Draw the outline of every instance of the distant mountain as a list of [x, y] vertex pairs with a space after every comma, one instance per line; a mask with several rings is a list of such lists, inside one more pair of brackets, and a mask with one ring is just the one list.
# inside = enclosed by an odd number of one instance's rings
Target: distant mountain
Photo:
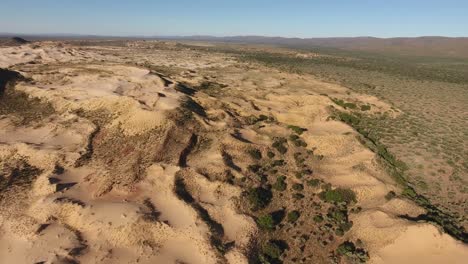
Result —
[[16, 46], [23, 45], [31, 42], [23, 38], [14, 36], [16, 37], [3, 37], [5, 38], [0, 37], [0, 45], [3, 46]]
[[26, 44], [30, 42], [20, 37], [12, 37], [11, 40], [11, 42], [18, 44]]
[[126, 39], [133, 40], [144, 39], [148, 40], [152, 39], [167, 40], [184, 40], [235, 43], [258, 44], [263, 44], [276, 45], [294, 48], [331, 48], [355, 51], [376, 52], [382, 53], [383, 52], [402, 55], [429, 56], [439, 57], [468, 58], [468, 37], [458, 37], [454, 38], [450, 37], [435, 36], [413, 37], [384, 38], [368, 37], [344, 37], [322, 38], [297, 38], [254, 36], [230, 36], [226, 37], [204, 36], [115, 36], [93, 35], [67, 34], [28, 34], [0, 33], [0, 39], [20, 36], [27, 39], [36, 40], [75, 40], [79, 39], [88, 40], [97, 40], [101, 39], [116, 40], [122, 40]]

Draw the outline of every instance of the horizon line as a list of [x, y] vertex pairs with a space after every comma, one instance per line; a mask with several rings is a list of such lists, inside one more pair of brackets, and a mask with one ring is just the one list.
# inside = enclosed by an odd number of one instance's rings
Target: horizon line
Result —
[[337, 36], [315, 37], [303, 37], [283, 36], [259, 35], [255, 34], [249, 35], [225, 35], [221, 36], [215, 35], [204, 35], [200, 34], [188, 35], [142, 35], [108, 34], [98, 34], [76, 33], [24, 33], [0, 32], [0, 36], [25, 36], [48, 37], [46, 36], [55, 37], [102, 37], [125, 38], [194, 38], [244, 38], [252, 37], [263, 38], [272, 38], [295, 39], [305, 40], [310, 39], [327, 39], [340, 38], [344, 39], [357, 38], [389, 39], [404, 38], [448, 38], [452, 39], [459, 38], [468, 38], [468, 36], [454, 36], [432, 35], [404, 36], [381, 37], [371, 36]]

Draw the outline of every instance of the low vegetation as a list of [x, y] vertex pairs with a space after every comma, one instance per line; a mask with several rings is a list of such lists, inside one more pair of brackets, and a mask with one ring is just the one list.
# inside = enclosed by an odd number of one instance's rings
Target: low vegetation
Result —
[[332, 203], [347, 203], [349, 204], [353, 202], [356, 202], [356, 196], [354, 192], [352, 190], [348, 189], [340, 188], [336, 188], [338, 189], [333, 189], [322, 191], [319, 195], [321, 199], [327, 202]]
[[251, 188], [248, 192], [248, 200], [250, 203], [252, 209], [255, 210], [261, 209], [267, 206], [270, 202], [272, 198], [272, 194], [271, 191], [265, 188], [261, 187], [256, 187], [258, 188]]

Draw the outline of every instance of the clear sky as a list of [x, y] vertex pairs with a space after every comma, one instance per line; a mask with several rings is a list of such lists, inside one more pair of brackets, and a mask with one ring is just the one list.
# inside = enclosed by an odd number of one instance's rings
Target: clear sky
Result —
[[220, 36], [243, 35], [256, 35], [298, 37], [374, 36], [379, 37], [410, 36], [468, 36], [468, 0], [340, 0], [165, 0], [42, 0], [0, 0], [0, 32], [8, 33], [65, 33], [111, 35], [209, 35]]

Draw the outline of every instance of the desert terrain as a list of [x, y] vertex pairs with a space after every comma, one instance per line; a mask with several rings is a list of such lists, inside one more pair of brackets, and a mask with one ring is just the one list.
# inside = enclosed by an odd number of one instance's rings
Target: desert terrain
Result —
[[[370, 121], [382, 115], [397, 121], [408, 111], [391, 100], [385, 100], [376, 92], [348, 88], [346, 83], [320, 78], [308, 72], [287, 70], [267, 62], [238, 56], [238, 48], [228, 49], [215, 43], [159, 41], [43, 41], [3, 45], [0, 51], [0, 263], [374, 263], [464, 263], [468, 257], [464, 192], [457, 190], [459, 218], [448, 216], [418, 189], [401, 175], [397, 165], [393, 172], [389, 168], [399, 161], [355, 123], [355, 110], [363, 112]], [[299, 54], [288, 49], [254, 46], [246, 48], [297, 57], [328, 60], [337, 56], [303, 52]], [[466, 112], [452, 118], [466, 121]], [[457, 159], [459, 170], [463, 175], [462, 161]], [[397, 101], [403, 96], [395, 95], [392, 99]]]

